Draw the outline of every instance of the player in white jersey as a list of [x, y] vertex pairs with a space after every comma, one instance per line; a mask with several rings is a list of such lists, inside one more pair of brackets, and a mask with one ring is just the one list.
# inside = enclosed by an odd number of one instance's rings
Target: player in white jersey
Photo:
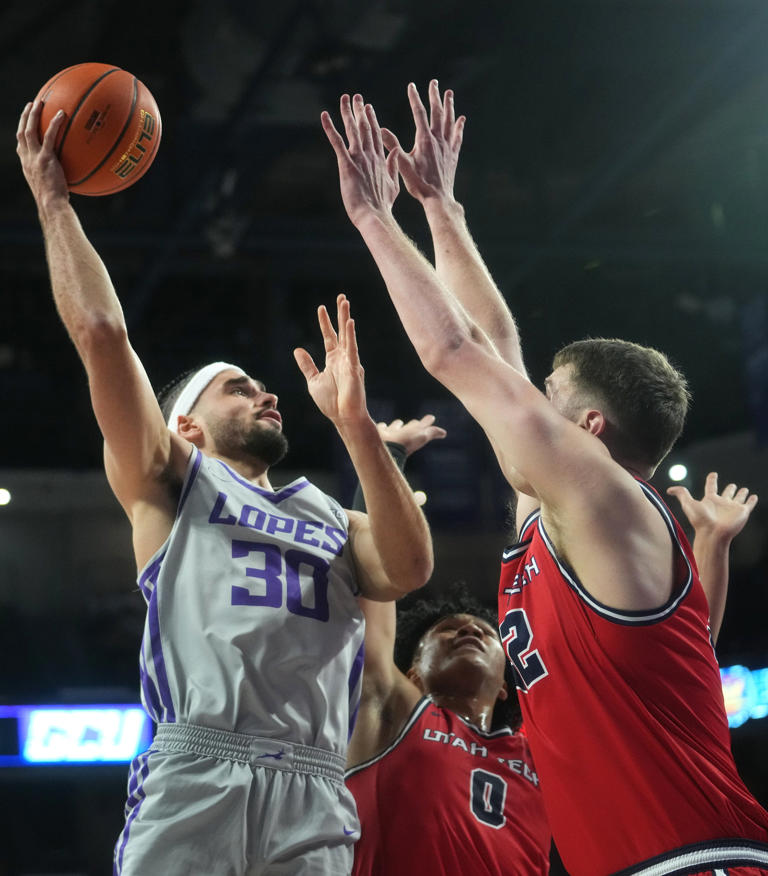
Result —
[[179, 384], [166, 422], [143, 367], [129, 343], [121, 308], [104, 265], [86, 237], [72, 206], [53, 144], [65, 117], [58, 113], [41, 140], [38, 134], [41, 103], [24, 107], [17, 134], [17, 151], [39, 211], [55, 304], [86, 368], [94, 411], [105, 441], [105, 466], [110, 485], [131, 521], [139, 584], [149, 607], [141, 655], [142, 696], [159, 729], [152, 746], [132, 764], [125, 827], [115, 850], [115, 873], [154, 876], [181, 874], [346, 874], [351, 866], [351, 846], [359, 832], [354, 805], [343, 784], [344, 755], [359, 693], [363, 624], [355, 596], [393, 599], [424, 584], [432, 570], [432, 549], [427, 525], [409, 488], [386, 449], [368, 413], [354, 327], [344, 295], [337, 300], [338, 334], [324, 308], [318, 314], [327, 357], [321, 372], [304, 349], [293, 351], [315, 403], [336, 427], [349, 452], [364, 491], [369, 514], [346, 512], [302, 478], [275, 492], [268, 471], [287, 449], [275, 395], [236, 366], [213, 362]]

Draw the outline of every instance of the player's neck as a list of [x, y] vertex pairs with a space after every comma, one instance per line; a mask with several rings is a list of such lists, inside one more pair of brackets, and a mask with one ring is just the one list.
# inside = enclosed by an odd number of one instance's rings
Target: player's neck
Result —
[[448, 709], [454, 712], [466, 721], [484, 731], [489, 731], [491, 727], [495, 702], [489, 703], [487, 699], [480, 696], [473, 696], [444, 694], [432, 692], [430, 695], [432, 699], [439, 707]]
[[632, 475], [637, 478], [644, 481], [649, 481], [653, 475], [654, 469], [648, 466], [633, 460], [617, 459], [616, 460], [622, 467]]
[[225, 463], [228, 467], [232, 469], [239, 475], [250, 482], [254, 485], [263, 489], [272, 491], [273, 489], [268, 477], [269, 471], [269, 467], [260, 460], [249, 456], [240, 456], [235, 458], [221, 454], [217, 453], [211, 455]]

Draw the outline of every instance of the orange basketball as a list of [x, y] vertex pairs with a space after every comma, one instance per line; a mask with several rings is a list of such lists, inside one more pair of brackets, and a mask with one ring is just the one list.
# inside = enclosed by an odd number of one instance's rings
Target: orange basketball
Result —
[[43, 86], [36, 98], [44, 101], [40, 124], [41, 137], [58, 109], [64, 110], [66, 118], [57, 138], [56, 153], [63, 167], [70, 191], [83, 195], [100, 196], [120, 191], [135, 183], [148, 169], [155, 157], [161, 138], [161, 120], [156, 102], [146, 86], [133, 75], [115, 66], [98, 63], [82, 63], [65, 69], [54, 76]]

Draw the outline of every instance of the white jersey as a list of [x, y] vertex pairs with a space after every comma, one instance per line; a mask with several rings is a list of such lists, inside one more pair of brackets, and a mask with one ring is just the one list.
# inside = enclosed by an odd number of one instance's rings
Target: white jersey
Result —
[[302, 478], [274, 492], [256, 487], [219, 460], [194, 450], [190, 458], [173, 527], [168, 539], [139, 575], [139, 586], [148, 604], [140, 661], [143, 705], [155, 722], [191, 724], [289, 741], [344, 754], [359, 702], [363, 654], [364, 621], [356, 600], [357, 588], [348, 541], [348, 518], [337, 502]]

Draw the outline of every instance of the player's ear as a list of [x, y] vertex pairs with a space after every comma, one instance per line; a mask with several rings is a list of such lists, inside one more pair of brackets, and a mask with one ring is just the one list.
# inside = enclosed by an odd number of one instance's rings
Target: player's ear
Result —
[[497, 696], [497, 701], [504, 701], [508, 699], [509, 695], [508, 687], [506, 681], [503, 681], [501, 687]]
[[197, 446], [202, 446], [205, 438], [205, 435], [201, 424], [195, 416], [178, 415], [178, 426], [177, 430], [179, 435], [191, 443]]
[[601, 435], [605, 430], [607, 425], [607, 421], [604, 415], [601, 411], [594, 409], [588, 409], [582, 415], [580, 425], [589, 432], [597, 437]]

